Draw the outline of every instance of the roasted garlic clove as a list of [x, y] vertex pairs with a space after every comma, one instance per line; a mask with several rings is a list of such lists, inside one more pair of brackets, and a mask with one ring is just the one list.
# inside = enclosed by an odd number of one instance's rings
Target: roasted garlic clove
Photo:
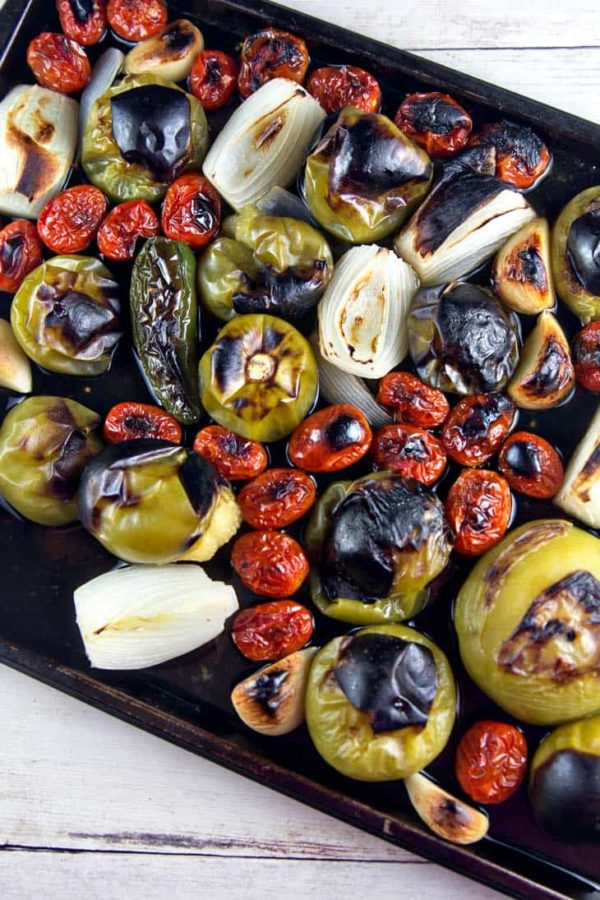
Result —
[[568, 465], [562, 487], [554, 501], [561, 509], [593, 528], [600, 528], [600, 408], [599, 408], [582, 440], [577, 447]]
[[437, 835], [451, 842], [464, 845], [474, 843], [486, 836], [489, 826], [489, 820], [485, 814], [454, 797], [422, 774], [418, 773], [407, 777], [404, 781], [409, 798], [415, 810], [428, 827]]
[[553, 314], [545, 310], [540, 316], [533, 330], [526, 340], [522, 350], [519, 364], [508, 387], [508, 393], [518, 407], [526, 409], [545, 409], [555, 406], [565, 399], [574, 387], [575, 377], [568, 341], [561, 327]]
[[250, 728], [264, 735], [275, 736], [286, 734], [298, 727], [304, 720], [304, 703], [307, 681], [313, 658], [318, 648], [308, 647], [264, 667], [238, 684], [232, 692], [231, 699], [234, 707], [241, 720]]
[[30, 393], [32, 389], [32, 374], [30, 361], [16, 340], [9, 322], [0, 318], [0, 386], [19, 393]]
[[550, 233], [547, 219], [536, 218], [523, 226], [501, 249], [495, 259], [492, 272], [492, 278], [496, 292], [505, 305], [519, 313], [536, 314], [555, 305], [555, 296], [551, 276], [550, 253]]

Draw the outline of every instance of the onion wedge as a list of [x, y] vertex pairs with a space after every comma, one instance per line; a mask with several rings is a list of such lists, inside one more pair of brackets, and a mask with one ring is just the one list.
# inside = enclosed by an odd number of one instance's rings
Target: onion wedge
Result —
[[562, 488], [554, 499], [554, 503], [567, 513], [593, 528], [600, 528], [600, 407], [596, 413], [586, 433], [574, 452], [567, 467]]
[[119, 49], [110, 47], [101, 55], [94, 66], [91, 78], [83, 92], [81, 98], [79, 114], [79, 139], [81, 143], [89, 114], [95, 101], [112, 86], [123, 65], [125, 56]]

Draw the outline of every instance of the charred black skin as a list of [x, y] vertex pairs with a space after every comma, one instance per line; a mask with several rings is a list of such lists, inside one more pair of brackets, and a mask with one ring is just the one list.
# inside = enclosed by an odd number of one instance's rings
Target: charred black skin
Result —
[[409, 103], [404, 104], [402, 109], [403, 117], [407, 119], [418, 132], [429, 132], [436, 135], [445, 135], [458, 128], [471, 126], [470, 119], [458, 106], [439, 97], [426, 97], [416, 98]]
[[546, 285], [546, 270], [538, 247], [529, 247], [519, 253], [518, 257], [521, 262], [521, 271], [523, 279], [525, 282], [541, 290], [545, 289]]
[[188, 49], [194, 42], [194, 36], [191, 30], [184, 25], [179, 21], [175, 21], [165, 29], [161, 36], [161, 40], [164, 41], [173, 53], [182, 53]]
[[510, 445], [505, 457], [506, 463], [514, 473], [529, 478], [539, 475], [542, 471], [542, 466], [537, 446], [534, 442], [526, 441], [516, 441]]
[[460, 427], [464, 436], [471, 441], [477, 441], [486, 437], [492, 424], [505, 413], [514, 410], [514, 406], [508, 397], [500, 393], [492, 393], [481, 403], [474, 404], [470, 407], [468, 415]]
[[560, 390], [568, 379], [571, 369], [570, 361], [567, 352], [561, 342], [551, 338], [544, 348], [542, 360], [531, 376], [522, 386], [531, 394], [543, 396], [549, 393]]
[[244, 47], [245, 62], [242, 63], [244, 67], [249, 66], [251, 73], [250, 89], [253, 93], [263, 84], [265, 74], [282, 65], [288, 65], [293, 69], [302, 67], [304, 63], [304, 56], [294, 40], [271, 34], [269, 30], [257, 33], [246, 41]]
[[80, 354], [89, 343], [103, 337], [103, 345], [106, 350], [113, 349], [120, 337], [118, 318], [114, 309], [109, 306], [101, 306], [86, 295], [76, 291], [68, 290], [62, 294], [52, 285], [42, 284], [38, 290], [38, 297], [49, 305], [50, 309], [45, 318], [45, 331], [59, 331], [75, 353]]
[[292, 266], [280, 273], [271, 266], [262, 266], [254, 280], [243, 274], [244, 288], [232, 296], [233, 309], [240, 314], [263, 313], [275, 315], [290, 320], [296, 320], [307, 314], [315, 307], [323, 292], [324, 281], [327, 265], [325, 260], [315, 260], [311, 270]]
[[585, 290], [594, 295], [600, 296], [600, 208], [586, 213], [573, 221], [569, 230], [567, 242], [568, 261], [578, 281]]
[[363, 437], [363, 428], [361, 424], [357, 419], [350, 415], [343, 413], [335, 418], [335, 420], [329, 424], [325, 430], [325, 438], [330, 448], [335, 451], [339, 451], [360, 441]]
[[425, 726], [438, 688], [438, 677], [434, 658], [429, 648], [414, 642], [408, 642], [393, 635], [371, 632], [349, 637], [342, 645], [337, 664], [333, 671], [336, 681], [348, 700], [356, 709], [369, 714], [373, 733], [387, 732], [410, 726]]
[[70, 7], [76, 20], [83, 25], [88, 21], [93, 14], [95, 9], [95, 0], [69, 0]]
[[555, 753], [535, 772], [529, 793], [535, 815], [540, 824], [560, 839], [568, 842], [597, 840], [600, 835], [600, 757], [575, 750], [564, 749]]
[[270, 671], [257, 675], [248, 691], [248, 693], [260, 706], [264, 713], [271, 717], [275, 717], [280, 703], [280, 695], [281, 689], [289, 673], [286, 669], [271, 669]]
[[528, 171], [533, 171], [540, 165], [544, 144], [531, 128], [504, 120], [502, 121], [485, 129], [479, 137], [480, 141], [495, 147], [501, 155], [511, 155], [522, 161]]

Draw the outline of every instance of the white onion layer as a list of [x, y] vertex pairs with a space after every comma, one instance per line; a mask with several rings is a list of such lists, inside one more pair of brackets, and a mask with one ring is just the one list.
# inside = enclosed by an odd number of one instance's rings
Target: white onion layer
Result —
[[100, 56], [94, 66], [91, 78], [83, 92], [81, 98], [79, 114], [79, 138], [80, 146], [83, 139], [83, 134], [91, 108], [97, 99], [112, 86], [123, 64], [125, 57], [123, 53], [116, 48], [109, 48]]
[[599, 407], [586, 433], [576, 448], [569, 462], [562, 487], [554, 500], [555, 504], [566, 512], [592, 528], [600, 528], [600, 466], [597, 461], [600, 453], [600, 407]]

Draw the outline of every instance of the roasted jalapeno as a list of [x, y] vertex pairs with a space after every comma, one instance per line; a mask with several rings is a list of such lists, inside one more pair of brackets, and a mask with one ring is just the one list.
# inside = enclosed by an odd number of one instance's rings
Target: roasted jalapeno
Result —
[[288, 454], [292, 463], [302, 469], [313, 472], [334, 472], [354, 464], [366, 455], [371, 445], [372, 433], [367, 419], [362, 411], [349, 404], [336, 404], [315, 412], [297, 427], [291, 437], [288, 448]]
[[221, 217], [221, 199], [217, 192], [201, 173], [187, 173], [179, 177], [170, 185], [164, 198], [161, 217], [162, 230], [167, 237], [184, 242], [194, 249], [200, 249], [210, 243], [219, 228]]
[[555, 449], [541, 436], [523, 431], [519, 431], [512, 434], [503, 445], [498, 458], [498, 466], [512, 489], [524, 495], [539, 499], [548, 499], [556, 495], [563, 483], [564, 474], [561, 460]]
[[315, 97], [327, 114], [338, 113], [348, 105], [367, 113], [378, 113], [381, 103], [381, 89], [375, 77], [366, 71], [356, 66], [341, 65], [324, 67], [314, 70], [308, 80], [306, 87], [310, 94]]
[[384, 781], [402, 779], [422, 769], [444, 749], [455, 720], [456, 692], [452, 672], [445, 654], [427, 638], [412, 628], [399, 625], [382, 625], [367, 628], [332, 640], [316, 656], [310, 672], [306, 698], [306, 719], [310, 735], [319, 753], [332, 766], [346, 776], [364, 781]]
[[468, 672], [478, 686], [506, 711], [525, 722], [542, 725], [555, 724], [598, 712], [600, 708], [600, 659], [598, 625], [600, 609], [600, 540], [564, 520], [550, 519], [531, 522], [512, 531], [477, 563], [460, 590], [455, 610], [455, 622], [462, 660]]
[[330, 279], [333, 269], [333, 259], [327, 242], [319, 232], [308, 223], [295, 218], [264, 215], [255, 207], [247, 206], [239, 213], [226, 219], [223, 225], [223, 235], [208, 248], [200, 259], [198, 270], [198, 281], [201, 298], [206, 308], [220, 319], [227, 321], [237, 313], [270, 313], [289, 320], [294, 320], [308, 313], [318, 302]]
[[56, 254], [80, 253], [87, 248], [95, 236], [107, 209], [107, 201], [100, 190], [90, 185], [77, 185], [62, 192], [47, 202], [41, 212], [37, 222], [38, 233], [46, 246]]
[[231, 562], [234, 569], [247, 589], [261, 596], [277, 598], [284, 598], [297, 592], [307, 577], [309, 570], [308, 560], [300, 544], [292, 537], [282, 532], [274, 530], [258, 530], [244, 534], [235, 541], [231, 554]]
[[428, 585], [446, 567], [451, 549], [450, 537], [441, 502], [434, 495], [390, 472], [381, 472], [350, 482], [336, 482], [328, 487], [317, 502], [306, 529], [304, 542], [313, 566], [311, 570], [311, 595], [317, 607], [330, 617], [355, 624], [368, 624], [409, 619], [418, 613], [428, 598]]
[[519, 364], [515, 370], [508, 387], [508, 393], [517, 406], [526, 409], [545, 409], [553, 407], [565, 400], [571, 392], [575, 384], [575, 373], [567, 339], [558, 321], [550, 311], [544, 311], [540, 315], [534, 328], [528, 336], [522, 349]]
[[211, 110], [221, 108], [232, 98], [237, 86], [238, 66], [234, 58], [218, 50], [204, 50], [195, 59], [190, 76], [190, 89], [193, 94], [200, 102], [204, 109]]
[[596, 185], [576, 195], [563, 209], [555, 223], [552, 235], [552, 265], [557, 291], [560, 297], [584, 324], [600, 318], [600, 186]]
[[530, 188], [546, 172], [551, 160], [551, 155], [546, 145], [531, 128], [505, 120], [501, 122], [485, 125], [480, 132], [470, 139], [470, 145], [488, 145], [496, 149], [496, 177], [520, 189]]
[[462, 466], [479, 466], [491, 458], [496, 452], [506, 438], [513, 424], [516, 412], [513, 402], [503, 394], [497, 393], [471, 395], [462, 399], [454, 406], [444, 424], [442, 432], [442, 441], [447, 454]]
[[69, 255], [54, 257], [34, 270], [26, 277], [14, 298], [11, 308], [11, 322], [15, 336], [29, 358], [50, 371], [68, 375], [89, 376], [102, 374], [109, 369], [113, 353], [120, 338], [118, 286], [107, 269], [95, 258], [83, 256]]
[[238, 80], [240, 94], [246, 98], [268, 81], [275, 78], [284, 78], [301, 84], [304, 80], [310, 59], [306, 45], [302, 39], [290, 33], [273, 28], [269, 28], [247, 36], [244, 40], [241, 51], [241, 63]]
[[231, 630], [232, 640], [241, 654], [251, 661], [260, 662], [279, 659], [291, 653], [302, 649], [312, 636], [314, 629], [314, 621], [311, 612], [301, 604], [291, 600], [279, 600], [253, 606], [242, 610], [235, 616]]
[[42, 245], [36, 228], [34, 224], [24, 219], [19, 219], [10, 223], [0, 231], [0, 291], [4, 292], [13, 293], [17, 291], [25, 277], [34, 269], [42, 263]]
[[337, 237], [353, 243], [369, 243], [377, 241], [392, 233], [404, 221], [428, 191], [433, 172], [432, 163], [426, 153], [410, 141], [391, 120], [380, 114], [362, 112], [354, 107], [346, 107], [306, 161], [304, 189], [308, 206], [318, 223]]
[[292, 326], [280, 319], [266, 315], [237, 316], [221, 330], [212, 346], [205, 352], [200, 363], [200, 379], [201, 401], [207, 413], [218, 423], [247, 438], [262, 441], [274, 441], [288, 436], [307, 414], [314, 403], [318, 382], [318, 367], [307, 340]]
[[444, 157], [451, 156], [459, 152], [465, 147], [472, 129], [472, 119], [463, 107], [447, 94], [436, 92], [418, 93], [407, 96], [400, 106], [394, 119], [396, 125], [416, 143], [425, 149], [430, 157]]
[[258, 529], [271, 529], [284, 528], [304, 516], [312, 506], [316, 498], [316, 488], [313, 479], [300, 469], [280, 468], [267, 470], [241, 489], [238, 499], [243, 519], [252, 527]]
[[223, 476], [231, 480], [249, 480], [261, 474], [266, 468], [268, 464], [268, 455], [262, 444], [257, 441], [249, 440], [224, 427], [216, 425], [212, 425], [200, 430], [195, 438], [193, 448], [196, 452], [210, 460], [216, 470]]
[[575, 374], [577, 382], [586, 389], [595, 392], [600, 392], [600, 320], [588, 324], [577, 334], [573, 342], [573, 353]]
[[457, 750], [455, 767], [457, 779], [465, 793], [477, 803], [490, 804], [498, 804], [508, 799], [516, 792], [523, 781], [526, 773], [528, 751], [526, 739], [521, 731], [513, 725], [503, 722], [484, 720], [476, 723], [467, 730], [460, 740]]
[[398, 423], [385, 426], [376, 433], [373, 443], [373, 459], [378, 469], [392, 471], [405, 478], [409, 478], [428, 486], [434, 484], [444, 472], [447, 462], [446, 453], [440, 440], [421, 427]]
[[377, 402], [393, 410], [394, 417], [396, 421], [426, 428], [433, 428], [442, 424], [448, 415], [450, 407], [446, 398], [442, 392], [424, 383], [411, 373], [400, 371], [395, 371], [387, 374], [380, 380], [377, 396]]
[[454, 535], [454, 549], [459, 553], [466, 556], [479, 556], [493, 547], [504, 535], [508, 527], [512, 510], [512, 500], [508, 483], [505, 478], [492, 471], [481, 469], [468, 469], [462, 471], [448, 492], [445, 504], [446, 516]]
[[80, 477], [89, 460], [103, 448], [98, 433], [101, 420], [99, 415], [86, 407], [68, 398], [41, 396], [26, 399], [12, 407], [6, 414], [0, 428], [0, 495], [24, 517], [42, 525], [61, 526], [77, 520], [77, 490]]
[[82, 46], [89, 46], [98, 43], [104, 34], [107, 27], [106, 0], [57, 0], [56, 5], [62, 30], [67, 36]]
[[128, 440], [147, 438], [161, 439], [176, 444], [180, 444], [182, 440], [182, 428], [175, 418], [159, 407], [148, 404], [136, 402], [121, 402], [112, 407], [105, 419], [103, 427], [103, 438], [108, 443], [116, 443]]
[[198, 100], [173, 83], [152, 74], [128, 76], [100, 96], [92, 106], [82, 137], [82, 165], [90, 181], [117, 203], [132, 199], [143, 199], [154, 202], [162, 198], [171, 182], [185, 170], [200, 167], [208, 146], [208, 128], [204, 111]]
[[37, 82], [43, 87], [67, 94], [78, 92], [84, 88], [91, 76], [91, 65], [83, 48], [75, 41], [60, 33], [43, 32], [34, 38], [30, 43], [27, 50], [27, 62]]
[[226, 480], [220, 477], [208, 461], [194, 452], [164, 440], [138, 439], [114, 444], [106, 448], [86, 469], [80, 483], [78, 502], [80, 519], [83, 525], [107, 550], [123, 560], [134, 563], [163, 564], [180, 560], [201, 562], [212, 558], [216, 551], [234, 535], [240, 525], [241, 517], [234, 497]]
[[196, 421], [200, 415], [197, 374], [198, 338], [198, 320], [195, 284], [195, 259], [191, 250], [184, 244], [161, 237], [155, 237], [148, 240], [136, 259], [131, 277], [130, 302], [134, 346], [145, 376], [158, 402], [181, 422], [188, 424]]

